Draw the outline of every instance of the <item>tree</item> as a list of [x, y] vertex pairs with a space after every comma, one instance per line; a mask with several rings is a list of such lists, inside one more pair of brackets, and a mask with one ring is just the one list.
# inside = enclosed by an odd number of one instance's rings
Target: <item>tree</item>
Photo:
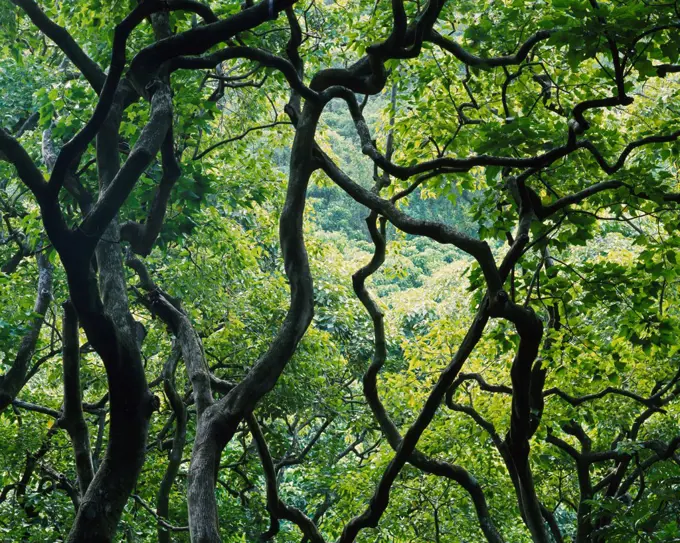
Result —
[[[30, 288], [21, 261], [35, 255], [39, 273], [37, 299], [25, 330], [11, 330], [7, 344], [24, 335], [3, 378], [0, 409], [32, 412], [56, 419], [35, 452], [27, 452], [20, 480], [5, 486], [33, 522], [41, 516], [25, 495], [37, 471], [69, 495], [75, 511], [67, 541], [113, 541], [131, 499], [151, 515], [161, 541], [185, 528], [170, 521], [170, 499], [186, 450], [192, 448], [185, 486], [190, 541], [211, 542], [253, 531], [246, 524], [253, 469], [264, 483], [270, 526], [260, 537], [271, 540], [286, 521], [298, 527], [305, 540], [353, 542], [377, 526], [413, 480], [425, 512], [421, 520], [389, 521], [392, 540], [406, 540], [408, 529], [427, 541], [430, 515], [436, 541], [469, 537], [491, 541], [612, 541], [635, 534], [650, 539], [676, 536], [678, 455], [677, 404], [680, 376], [676, 353], [677, 141], [678, 6], [632, 0], [614, 5], [589, 1], [487, 3], [305, 3], [283, 0], [212, 5], [191, 0], [144, 0], [132, 6], [64, 2], [48, 8], [29, 0], [3, 2], [3, 86], [9, 91], [0, 132], [7, 273], [22, 294]], [[469, 266], [468, 281], [474, 316], [448, 320], [437, 311], [386, 322], [386, 306], [365, 286], [388, 258], [388, 238], [403, 234], [453, 248]], [[321, 234], [304, 232], [308, 185], [323, 177], [366, 209], [369, 244], [358, 239], [346, 244], [367, 250], [351, 278], [358, 305], [340, 285], [343, 268], [310, 263], [306, 236], [317, 257], [333, 258]], [[166, 469], [152, 468], [158, 485], [155, 510], [136, 490], [151, 452], [150, 421], [160, 407], [170, 418], [157, 429], [158, 453], [169, 451]], [[47, 375], [44, 382], [63, 386], [63, 407], [17, 399], [23, 388], [41, 394], [31, 383], [62, 349], [62, 376]], [[59, 428], [67, 429], [76, 484], [44, 462]], [[458, 221], [424, 215], [413, 196], [453, 201]], [[372, 470], [357, 489], [338, 487], [337, 476], [349, 459]], [[295, 470], [320, 446], [327, 456], [314, 485]], [[460, 534], [453, 532], [449, 491], [472, 506]], [[329, 389], [324, 400], [306, 398], [305, 383], [316, 378]], [[239, 492], [219, 477], [225, 462], [247, 485]], [[448, 460], [447, 434], [464, 450], [460, 464]], [[222, 311], [226, 304], [258, 327], [254, 331]], [[418, 344], [435, 350], [431, 367], [419, 362]], [[91, 359], [102, 362], [107, 383], [84, 362]], [[489, 503], [497, 485], [507, 490], [497, 506]], [[88, 387], [102, 399], [84, 403], [81, 389]], [[98, 420], [94, 449], [86, 413]], [[52, 291], [64, 313], [48, 312]], [[281, 492], [289, 471], [294, 492]], [[398, 401], [400, 390], [411, 396], [406, 407]], [[19, 95], [35, 90], [36, 105]], [[270, 231], [278, 214], [278, 243]], [[180, 359], [187, 372], [177, 383]], [[162, 383], [164, 400], [151, 392]]]

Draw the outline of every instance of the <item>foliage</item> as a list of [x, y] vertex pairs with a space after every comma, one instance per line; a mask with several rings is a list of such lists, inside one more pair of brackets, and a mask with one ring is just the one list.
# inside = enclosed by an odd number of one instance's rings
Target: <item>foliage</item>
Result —
[[[98, 501], [100, 475], [84, 489], [68, 374], [67, 299], [79, 316], [76, 397], [90, 439], [83, 453], [97, 471], [120, 447], [114, 425], [127, 412], [130, 436], [142, 435], [116, 517], [105, 541], [198, 541], [192, 485], [200, 466], [200, 443], [217, 444], [215, 491], [220, 538], [226, 542], [256, 541], [523, 542], [680, 541], [680, 380], [678, 267], [680, 8], [673, 3], [516, 0], [493, 2], [209, 2], [209, 15], [196, 2], [0, 2], [0, 264], [0, 539], [10, 541], [86, 541], [87, 508]], [[98, 88], [115, 69], [116, 25], [149, 8], [121, 47], [128, 57], [113, 99]], [[254, 25], [210, 42], [206, 28], [252, 14]], [[96, 139], [90, 138], [60, 171], [59, 158], [67, 155], [108, 99]], [[161, 63], [135, 64], [175, 36], [183, 36]], [[146, 161], [135, 175], [119, 169]], [[313, 300], [302, 297], [313, 279]]]

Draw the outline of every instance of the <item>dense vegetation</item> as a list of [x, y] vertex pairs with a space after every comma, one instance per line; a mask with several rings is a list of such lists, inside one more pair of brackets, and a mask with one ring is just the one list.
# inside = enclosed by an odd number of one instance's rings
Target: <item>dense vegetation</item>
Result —
[[661, 0], [354, 1], [98, 0], [0, 0], [0, 540], [10, 542], [217, 541], [579, 543], [680, 541], [680, 311], [680, 233], [680, 4]]

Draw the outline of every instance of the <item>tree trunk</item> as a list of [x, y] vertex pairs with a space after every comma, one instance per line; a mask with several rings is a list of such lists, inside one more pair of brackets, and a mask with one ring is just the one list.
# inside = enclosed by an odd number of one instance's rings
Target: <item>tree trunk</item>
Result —
[[80, 358], [77, 315], [73, 306], [69, 301], [63, 304], [63, 367], [64, 401], [63, 414], [58, 424], [67, 431], [71, 439], [72, 443], [81, 498], [84, 496], [94, 476], [94, 470], [92, 460], [88, 427], [83, 414], [80, 381]]
[[319, 105], [308, 102], [300, 117], [292, 149], [289, 181], [286, 199], [279, 223], [279, 231], [286, 274], [290, 282], [291, 304], [285, 319], [270, 347], [255, 364], [246, 377], [223, 398], [205, 410], [198, 422], [188, 481], [189, 524], [192, 543], [217, 543], [221, 541], [218, 526], [216, 497], [214, 489], [222, 450], [233, 436], [239, 424], [252, 410], [260, 399], [273, 388], [311, 322], [313, 315], [313, 286], [303, 235], [303, 217], [308, 183], [314, 168], [311, 161], [315, 130], [321, 110]]

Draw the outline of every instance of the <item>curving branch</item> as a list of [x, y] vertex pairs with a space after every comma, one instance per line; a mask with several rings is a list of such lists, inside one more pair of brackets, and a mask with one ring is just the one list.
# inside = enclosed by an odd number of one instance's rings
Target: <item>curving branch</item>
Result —
[[156, 513], [151, 506], [144, 501], [140, 496], [136, 494], [132, 494], [131, 498], [153, 517], [155, 518], [159, 526], [163, 528], [167, 532], [188, 532], [189, 528], [186, 526], [176, 526], [168, 522], [163, 518]]
[[208, 23], [158, 41], [140, 51], [131, 62], [130, 69], [136, 82], [142, 87], [152, 80], [158, 69], [164, 63], [180, 56], [195, 55], [201, 55], [215, 45], [226, 42], [238, 34], [254, 28], [266, 21], [276, 19], [279, 13], [297, 2], [295, 0], [263, 0], [223, 20], [208, 19]]
[[[377, 388], [377, 376], [387, 358], [384, 318], [383, 312], [370, 294], [365, 284], [366, 280], [378, 270], [384, 262], [386, 253], [386, 240], [385, 219], [381, 217], [378, 229], [376, 212], [371, 212], [366, 220], [370, 236], [374, 246], [374, 252], [370, 261], [352, 276], [352, 282], [355, 293], [365, 308], [373, 323], [374, 345], [373, 359], [363, 378], [364, 395], [374, 416], [392, 448], [396, 451], [401, 447], [403, 440], [399, 430], [390, 417], [380, 399]], [[480, 527], [488, 542], [501, 543], [503, 539], [492, 521], [482, 488], [473, 476], [465, 469], [456, 465], [430, 458], [415, 448], [408, 460], [410, 464], [424, 472], [446, 477], [457, 482], [469, 493], [477, 513]], [[388, 181], [385, 177], [376, 177], [376, 183], [372, 192], [377, 194]], [[391, 198], [393, 204], [400, 195]]]
[[181, 175], [181, 169], [175, 153], [172, 125], [170, 125], [160, 147], [162, 169], [163, 173], [148, 213], [146, 221], [142, 224], [129, 221], [120, 226], [120, 237], [122, 241], [127, 241], [134, 252], [143, 256], [149, 255], [161, 230], [173, 187]]
[[653, 453], [649, 458], [644, 461], [639, 463], [629, 476], [622, 482], [617, 492], [617, 497], [622, 497], [628, 492], [637, 479], [641, 479], [646, 470], [658, 462], [671, 459], [676, 451], [680, 448], [680, 436], [676, 436], [666, 444], [655, 444]]
[[254, 61], [263, 66], [278, 70], [284, 77], [293, 90], [308, 100], [319, 101], [320, 95], [305, 85], [299, 72], [291, 61], [259, 48], [244, 46], [232, 46], [208, 55], [200, 56], [179, 56], [169, 61], [170, 72], [181, 69], [212, 69], [227, 60], [238, 59], [242, 58]]
[[159, 521], [158, 530], [158, 543], [170, 543], [170, 535], [167, 524], [160, 521], [169, 517], [169, 501], [171, 489], [178, 473], [186, 440], [187, 424], [187, 410], [181, 397], [176, 390], [175, 381], [175, 372], [180, 356], [180, 348], [175, 344], [169, 357], [164, 366], [162, 374], [164, 390], [175, 418], [175, 431], [172, 441], [172, 446], [168, 458], [168, 464], [157, 493], [157, 501], [156, 514]]
[[4, 375], [0, 376], [0, 412], [4, 411], [15, 399], [25, 384], [29, 375], [29, 367], [34, 354], [39, 337], [52, 296], [53, 268], [44, 252], [40, 252], [36, 256], [39, 277], [37, 287], [37, 294], [33, 309], [34, 314], [28, 326], [28, 330], [21, 340], [14, 359], [10, 368]]
[[[68, 169], [72, 167], [72, 162], [81, 155], [106, 121], [119, 88], [120, 80], [126, 65], [126, 43], [133, 30], [146, 18], [161, 10], [189, 10], [210, 17], [214, 17], [210, 9], [200, 3], [193, 0], [147, 0], [138, 4], [115, 28], [110, 63], [107, 75], [101, 90], [98, 102], [91, 117], [79, 132], [62, 147], [51, 175], [49, 183], [49, 198], [56, 199], [65, 180]], [[141, 87], [152, 92], [154, 88], [148, 89], [146, 83]]]
[[515, 54], [511, 55], [484, 58], [475, 55], [469, 52], [456, 42], [443, 36], [433, 29], [432, 29], [426, 39], [454, 56], [466, 65], [483, 68], [488, 68], [510, 66], [521, 64], [532, 51], [536, 44], [549, 38], [555, 32], [550, 30], [542, 30], [537, 32], [528, 38], [519, 48]]
[[577, 512], [577, 530], [576, 541], [588, 541], [593, 531], [592, 517], [592, 506], [590, 502], [595, 494], [591, 480], [590, 469], [591, 461], [585, 457], [583, 448], [580, 453], [574, 447], [563, 440], [554, 435], [549, 430], [546, 439], [547, 442], [561, 449], [573, 459], [576, 465], [580, 495]]
[[501, 283], [497, 268], [490, 249], [487, 243], [473, 238], [464, 234], [445, 224], [431, 221], [415, 219], [398, 209], [394, 203], [388, 200], [384, 200], [374, 193], [364, 188], [350, 178], [324, 153], [317, 146], [315, 155], [321, 168], [327, 176], [355, 200], [370, 209], [384, 216], [399, 229], [410, 234], [423, 235], [441, 243], [451, 244], [471, 255], [478, 261], [486, 279], [489, 289], [493, 292], [501, 288]]
[[396, 25], [386, 41], [369, 46], [365, 56], [347, 68], [330, 68], [321, 70], [315, 74], [310, 83], [310, 88], [318, 92], [329, 90], [334, 87], [342, 88], [357, 94], [372, 95], [381, 92], [387, 82], [388, 72], [384, 64], [391, 59], [407, 59], [416, 58], [421, 52], [424, 41], [436, 22], [439, 15], [445, 4], [437, 0], [430, 0], [419, 12], [417, 16], [403, 28], [404, 20], [402, 9], [393, 3], [393, 13]]
[[361, 530], [368, 527], [375, 527], [388, 506], [391, 487], [408, 459], [412, 455], [421, 436], [432, 420], [447, 391], [472, 351], [479, 341], [489, 318], [489, 309], [487, 303], [482, 303], [458, 350], [450, 362], [440, 375], [439, 379], [427, 399], [417, 418], [407, 431], [396, 453], [383, 473], [370, 501], [370, 505], [365, 511], [348, 522], [343, 531], [338, 543], [349, 543], [354, 541]]
[[43, 414], [51, 417], [57, 420], [61, 417], [62, 413], [60, 411], [47, 407], [17, 399], [16, 399], [11, 402], [14, 407], [22, 409], [29, 411]]
[[[588, 150], [605, 174], [612, 175], [622, 169], [627, 159], [634, 150], [652, 144], [674, 142], [680, 138], [680, 131], [650, 136], [628, 143], [613, 163], [608, 162], [597, 147], [587, 139], [578, 140], [571, 136], [566, 144], [554, 147], [544, 153], [528, 157], [496, 156], [484, 154], [458, 158], [444, 156], [410, 166], [402, 166], [394, 163], [376, 148], [360, 107], [353, 92], [344, 87], [335, 87], [327, 91], [330, 97], [338, 97], [344, 100], [347, 104], [360, 139], [362, 152], [366, 155], [380, 168], [388, 174], [400, 179], [407, 179], [413, 176], [440, 169], [459, 171], [468, 171], [476, 167], [498, 166], [508, 168], [521, 168], [527, 171], [520, 177], [522, 181], [527, 177], [580, 149]], [[584, 124], [582, 113], [588, 109], [607, 106], [597, 101], [579, 103], [574, 110]], [[591, 195], [585, 192], [580, 199]], [[573, 202], [565, 201], [564, 206]], [[575, 201], [580, 201], [577, 196]]]
[[171, 328], [177, 339], [193, 390], [193, 396], [196, 406], [199, 420], [207, 409], [214, 404], [211, 384], [212, 380], [205, 356], [201, 340], [185, 313], [170, 303], [167, 299], [159, 290], [152, 290], [149, 295], [151, 306], [159, 317]]
[[249, 134], [253, 132], [284, 125], [291, 125], [292, 123], [288, 121], [275, 121], [267, 124], [250, 127], [238, 135], [227, 138], [211, 145], [199, 153], [194, 155], [193, 159], [198, 160], [219, 147], [233, 142], [242, 140]]
[[0, 127], [0, 160], [8, 162], [14, 166], [21, 181], [29, 188], [40, 204], [46, 203], [45, 195], [47, 184], [42, 174], [26, 151], [17, 140], [6, 131]]
[[298, 526], [304, 536], [312, 543], [325, 543], [324, 539], [313, 520], [308, 517], [300, 510], [283, 502], [278, 495], [277, 471], [270, 454], [266, 441], [259, 425], [253, 414], [246, 415], [246, 421], [253, 437], [261, 460], [266, 482], [267, 506], [271, 519], [270, 528], [260, 536], [261, 541], [267, 541], [273, 538], [279, 532], [279, 519], [289, 520]]
[[69, 301], [63, 304], [63, 356], [63, 373], [64, 395], [63, 413], [58, 420], [58, 424], [67, 431], [71, 439], [75, 460], [80, 496], [84, 496], [94, 476], [94, 471], [91, 452], [88, 427], [83, 415], [80, 379], [80, 356], [77, 315], [74, 307]]
[[459, 377], [452, 385], [452, 392], [464, 382], [472, 380], [476, 381], [480, 389], [487, 392], [511, 395], [512, 393], [512, 388], [504, 385], [496, 385], [488, 383], [480, 373], [461, 373]]
[[247, 375], [220, 400], [208, 408], [199, 419], [188, 481], [189, 519], [192, 541], [200, 543], [219, 541], [219, 534], [217, 526], [217, 505], [214, 489], [217, 473], [218, 460], [223, 449], [233, 436], [241, 420], [250, 413], [261, 398], [273, 388], [311, 322], [313, 314], [313, 286], [302, 230], [302, 224], [307, 186], [313, 170], [308, 160], [314, 146], [314, 133], [321, 109], [308, 102], [300, 117], [291, 155], [290, 177], [285, 203], [280, 217], [279, 230], [285, 270], [290, 283], [290, 307], [280, 328], [269, 348], [255, 363]]
[[620, 389], [610, 386], [598, 392], [575, 397], [570, 395], [563, 391], [558, 387], [553, 387], [545, 390], [544, 396], [556, 395], [566, 402], [574, 406], [578, 406], [586, 402], [602, 398], [611, 395], [616, 395], [628, 398], [640, 403], [648, 407], [656, 407], [660, 404], [659, 399], [656, 395], [646, 398], [624, 389]]
[[298, 454], [291, 456], [287, 455], [274, 464], [275, 470], [277, 473], [287, 467], [302, 464], [309, 453], [320, 438], [333, 421], [332, 416], [326, 419], [314, 433], [305, 446]]
[[143, 130], [125, 162], [79, 227], [79, 232], [84, 242], [92, 251], [108, 225], [112, 221], [127, 198], [139, 178], [149, 165], [166, 139], [172, 120], [172, 101], [170, 88], [159, 81], [151, 99], [151, 112], [149, 120]]

